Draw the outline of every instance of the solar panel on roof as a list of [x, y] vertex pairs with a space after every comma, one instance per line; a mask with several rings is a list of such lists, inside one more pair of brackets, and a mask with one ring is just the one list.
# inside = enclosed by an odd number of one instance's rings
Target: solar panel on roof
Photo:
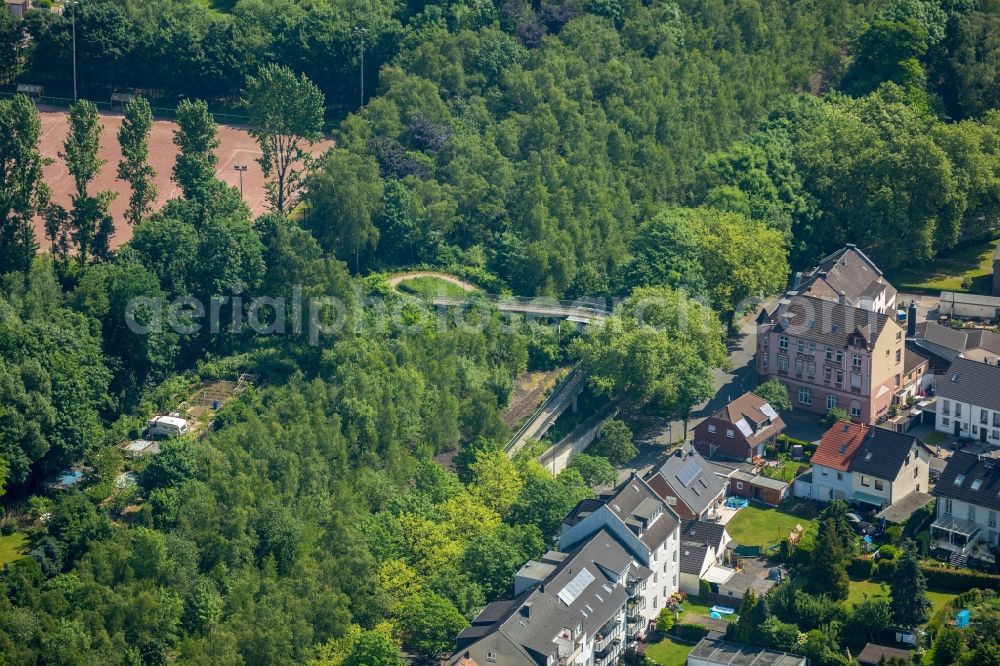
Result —
[[689, 460], [679, 472], [676, 476], [678, 480], [684, 487], [688, 487], [691, 482], [693, 482], [700, 472], [700, 467], [695, 461]]
[[556, 596], [567, 605], [572, 605], [579, 596], [595, 579], [594, 575], [587, 569], [583, 568]]
[[744, 419], [740, 419], [736, 424], [738, 428], [744, 436], [750, 436], [752, 433], [752, 429], [748, 422]]
[[777, 418], [777, 413], [774, 409], [769, 403], [766, 403], [761, 406], [760, 411], [766, 416], [770, 418]]

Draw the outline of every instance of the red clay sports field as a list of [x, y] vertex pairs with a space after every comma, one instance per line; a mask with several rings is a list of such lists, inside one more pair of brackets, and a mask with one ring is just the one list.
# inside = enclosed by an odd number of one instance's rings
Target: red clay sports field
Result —
[[[239, 174], [233, 168], [235, 164], [247, 164], [247, 170], [243, 175], [243, 195], [254, 216], [266, 211], [263, 174], [256, 160], [261, 154], [256, 142], [249, 134], [245, 127], [219, 124], [218, 177], [225, 182], [238, 188], [240, 183]], [[123, 217], [130, 192], [128, 184], [116, 178], [117, 164], [122, 157], [116, 136], [123, 117], [120, 113], [101, 111], [102, 133], [100, 155], [106, 162], [90, 187], [91, 193], [103, 190], [111, 190], [119, 193], [111, 207], [111, 213], [115, 220], [116, 232], [111, 245], [117, 247], [131, 239], [131, 230]], [[39, 104], [42, 132], [40, 147], [42, 156], [53, 159], [53, 163], [44, 168], [45, 179], [52, 191], [52, 200], [68, 208], [74, 187], [73, 180], [58, 152], [62, 151], [68, 128], [68, 115], [66, 110]], [[160, 194], [154, 208], [181, 194], [169, 177], [177, 154], [172, 139], [175, 123], [168, 120], [154, 120], [150, 138], [149, 162], [156, 172], [155, 181]], [[44, 236], [44, 225], [40, 219], [35, 221], [35, 232], [40, 248], [44, 251], [50, 248]], [[329, 140], [313, 146], [316, 153], [333, 145]]]

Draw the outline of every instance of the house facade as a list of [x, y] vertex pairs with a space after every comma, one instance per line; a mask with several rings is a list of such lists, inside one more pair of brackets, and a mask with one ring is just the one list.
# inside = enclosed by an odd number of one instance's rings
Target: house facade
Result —
[[843, 500], [867, 508], [884, 509], [897, 503], [913, 493], [927, 493], [929, 488], [930, 453], [915, 437], [889, 429], [841, 421], [832, 426], [824, 435], [812, 457], [812, 476], [809, 497], [819, 501]]
[[569, 551], [603, 529], [611, 534], [648, 573], [636, 586], [638, 592], [626, 632], [627, 641], [632, 641], [644, 636], [650, 624], [656, 617], [667, 599], [679, 589], [679, 542], [680, 520], [670, 506], [640, 477], [634, 474], [612, 492], [596, 500], [583, 500], [567, 515], [562, 524], [559, 542], [561, 551]]
[[652, 470], [646, 478], [649, 486], [684, 520], [704, 520], [716, 515], [725, 499], [726, 482], [716, 474], [713, 469], [691, 444], [685, 443], [669, 456], [659, 468]]
[[736, 571], [728, 566], [728, 547], [732, 540], [724, 525], [699, 521], [685, 521], [681, 528], [680, 551], [680, 589], [690, 595], [697, 596], [700, 592], [701, 580], [718, 584], [727, 582]]
[[958, 451], [948, 458], [948, 463], [932, 493], [937, 499], [937, 510], [936, 519], [931, 527], [931, 547], [948, 550], [963, 557], [984, 546], [1000, 546], [1000, 528], [997, 523], [1000, 512], [1000, 459]]
[[937, 398], [935, 426], [937, 430], [956, 438], [974, 440], [1000, 447], [1000, 367], [966, 359], [958, 358], [953, 361], [947, 373], [938, 377], [935, 386]]
[[906, 369], [904, 364], [905, 338], [903, 328], [885, 314], [788, 292], [773, 313], [763, 310], [758, 318], [757, 371], [764, 380], [775, 378], [787, 387], [794, 408], [822, 414], [836, 407], [847, 411], [853, 421], [871, 423], [886, 415], [896, 394], [905, 392], [904, 378]]
[[914, 492], [927, 492], [929, 487], [929, 469], [930, 453], [915, 437], [884, 428], [872, 427], [868, 432], [852, 459], [850, 467], [852, 490], [849, 500], [858, 504], [868, 504], [878, 510], [892, 505]]
[[490, 603], [456, 639], [456, 652], [450, 660], [450, 664], [466, 666], [497, 664], [516, 666], [566, 665], [579, 666], [601, 666], [617, 663], [624, 649], [628, 622], [634, 611], [640, 593], [638, 586], [647, 573], [609, 533], [602, 530], [569, 553], [550, 552], [540, 561], [529, 562], [519, 573], [519, 580], [531, 580], [531, 584], [511, 600]]
[[737, 460], [750, 461], [756, 457], [763, 457], [767, 446], [773, 445], [778, 435], [784, 430], [785, 424], [772, 406], [766, 400], [749, 391], [707, 418], [695, 427], [693, 442], [698, 453], [705, 457], [723, 457]]
[[849, 422], [839, 422], [825, 432], [811, 459], [812, 469], [812, 477], [810, 498], [819, 501], [847, 500], [853, 492], [853, 486], [850, 469], [850, 463], [867, 434], [870, 426]]

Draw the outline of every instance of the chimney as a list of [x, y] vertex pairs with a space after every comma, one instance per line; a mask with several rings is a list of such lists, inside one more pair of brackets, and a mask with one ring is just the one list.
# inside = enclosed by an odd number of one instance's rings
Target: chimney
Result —
[[801, 284], [803, 276], [802, 272], [800, 270], [794, 274], [792, 282], [791, 289], [794, 290], [798, 289]]
[[911, 300], [911, 302], [908, 307], [907, 314], [907, 337], [914, 338], [916, 333], [916, 327], [917, 309], [914, 301]]
[[532, 602], [526, 602], [521, 608], [521, 615], [526, 618], [530, 618], [531, 612]]
[[838, 301], [840, 305], [846, 305], [846, 295], [844, 291], [840, 291], [838, 297]]

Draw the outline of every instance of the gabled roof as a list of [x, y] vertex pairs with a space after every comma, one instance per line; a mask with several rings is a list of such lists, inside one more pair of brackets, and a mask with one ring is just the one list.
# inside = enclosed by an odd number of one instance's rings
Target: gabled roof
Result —
[[858, 307], [862, 299], [874, 300], [882, 291], [886, 291], [887, 301], [897, 292], [885, 279], [881, 271], [872, 260], [853, 244], [848, 244], [843, 248], [822, 259], [814, 269], [804, 274], [800, 283], [796, 288], [801, 294], [831, 301], [838, 301], [842, 293], [848, 305]]
[[[634, 474], [611, 491], [603, 494], [597, 498], [581, 500], [562, 521], [565, 533], [566, 526], [575, 526], [590, 515], [599, 511], [605, 511], [631, 531], [651, 551], [659, 547], [679, 527], [680, 519], [658, 493], [642, 478]], [[575, 535], [577, 539], [576, 543], [581, 535]]]
[[820, 465], [841, 471], [849, 471], [851, 460], [864, 440], [869, 430], [869, 426], [848, 421], [839, 421], [826, 431], [811, 458], [811, 463]]
[[545, 664], [547, 656], [556, 654], [557, 645], [554, 639], [565, 630], [574, 631], [579, 625], [585, 633], [592, 636], [623, 606], [628, 597], [625, 586], [619, 583], [641, 568], [618, 541], [607, 531], [602, 529], [568, 555], [545, 580], [513, 600], [490, 604], [456, 640], [458, 651], [451, 659], [452, 665], [467, 659], [484, 663], [486, 653], [495, 652], [498, 657], [497, 663], [516, 665]]
[[968, 341], [968, 335], [963, 331], [929, 321], [917, 323], [915, 340], [929, 343], [961, 353], [967, 349]]
[[680, 548], [679, 570], [683, 573], [692, 574], [698, 576], [702, 573], [709, 548], [706, 544], [695, 542], [681, 541]]
[[966, 350], [981, 349], [1000, 356], [1000, 334], [986, 329], [975, 329], [967, 332], [967, 343]]
[[1000, 510], [1000, 459], [958, 451], [948, 458], [947, 464], [932, 492], [934, 496], [955, 499], [996, 510]]
[[896, 479], [907, 460], [913, 460], [914, 449], [921, 446], [914, 436], [879, 427], [871, 427], [851, 461], [850, 471], [890, 481]]
[[725, 481], [716, 475], [706, 461], [689, 443], [685, 443], [669, 456], [661, 466], [650, 474], [650, 484], [654, 488], [662, 484], [668, 486], [673, 495], [695, 513], [700, 513], [707, 509], [725, 489], [726, 485]]
[[748, 392], [737, 398], [715, 413], [713, 417], [733, 424], [743, 435], [749, 444], [753, 446], [784, 429], [785, 425], [783, 421], [776, 411], [766, 400], [752, 392]]
[[929, 358], [921, 354], [906, 347], [904, 351], [904, 373], [908, 374], [922, 365], [929, 364]]
[[863, 309], [789, 292], [785, 297], [780, 300], [777, 309], [770, 315], [776, 331], [784, 332], [825, 345], [838, 348], [846, 347], [850, 336], [858, 334], [868, 342], [876, 340], [887, 325], [897, 326], [887, 315]]
[[682, 524], [680, 539], [680, 568], [681, 572], [700, 576], [704, 568], [706, 557], [710, 549], [720, 550], [725, 547], [726, 533], [724, 525], [702, 521], [688, 520]]
[[962, 358], [956, 358], [951, 364], [947, 373], [936, 380], [935, 387], [938, 398], [950, 399], [979, 407], [1000, 411], [1000, 367]]

